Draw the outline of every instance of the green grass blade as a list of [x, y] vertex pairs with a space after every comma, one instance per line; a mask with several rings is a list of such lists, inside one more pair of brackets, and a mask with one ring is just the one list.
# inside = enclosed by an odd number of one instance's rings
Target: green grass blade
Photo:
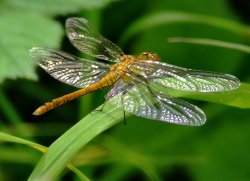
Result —
[[46, 148], [46, 147], [43, 146], [38, 144], [31, 141], [30, 141], [20, 138], [7, 134], [0, 132], [0, 141], [6, 142], [10, 142], [14, 143], [23, 144], [34, 148], [35, 147], [40, 147], [40, 150], [42, 150]]
[[103, 111], [95, 111], [91, 113], [81, 120], [64, 134], [53, 143], [48, 149], [47, 153], [43, 156], [30, 176], [29, 180], [52, 180], [56, 179], [67, 164], [81, 148], [85, 145], [96, 136], [119, 122], [123, 119], [123, 115], [122, 111], [118, 109], [114, 106], [106, 103]]
[[235, 107], [240, 108], [250, 108], [250, 84], [246, 83], [241, 83], [241, 86], [237, 89], [232, 91], [215, 93], [197, 93], [177, 92], [175, 91], [167, 92], [173, 96], [179, 97], [183, 97], [192, 99], [199, 100], [216, 103], [226, 105]]
[[202, 24], [215, 27], [224, 29], [231, 32], [244, 36], [249, 37], [250, 35], [250, 27], [241, 23], [234, 21], [222, 18], [204, 15], [195, 14], [176, 11], [162, 11], [164, 12], [153, 13], [155, 14], [150, 14], [134, 22], [131, 26], [127, 28], [119, 42], [119, 45], [124, 46], [128, 41], [131, 38], [135, 35], [146, 30], [147, 29], [156, 27], [162, 25], [172, 24], [179, 23], [187, 23]]
[[235, 107], [242, 108], [250, 108], [250, 84], [245, 83], [241, 83], [241, 86], [237, 89], [233, 91], [226, 92], [220, 93], [203, 94], [191, 95], [187, 95], [186, 97], [194, 99], [212, 102], [221, 104], [228, 105]]
[[[5, 142], [9, 142], [21, 144], [26, 145], [43, 153], [44, 153], [48, 150], [47, 149], [46, 147], [36, 143], [17, 137], [7, 134], [0, 132], [0, 141]], [[67, 167], [75, 173], [81, 180], [85, 181], [89, 181], [89, 180], [84, 174], [71, 164], [67, 164]]]
[[203, 45], [219, 47], [235, 50], [237, 50], [246, 53], [250, 53], [250, 46], [245, 45], [236, 43], [222, 41], [213, 39], [201, 38], [194, 38], [186, 37], [188, 38], [178, 37], [170, 37], [172, 38], [168, 38], [168, 42], [173, 43], [188, 43], [192, 44]]

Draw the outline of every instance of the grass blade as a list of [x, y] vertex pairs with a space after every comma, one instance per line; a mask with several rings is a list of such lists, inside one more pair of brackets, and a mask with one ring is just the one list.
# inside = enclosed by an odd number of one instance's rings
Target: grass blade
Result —
[[236, 43], [222, 41], [213, 39], [201, 38], [194, 38], [186, 37], [188, 38], [178, 37], [170, 37], [172, 38], [168, 38], [168, 42], [173, 43], [188, 43], [192, 44], [203, 45], [219, 47], [235, 50], [237, 50], [246, 53], [250, 53], [250, 46], [245, 45]]
[[246, 83], [241, 83], [241, 86], [237, 89], [232, 91], [215, 93], [191, 93], [183, 92], [169, 91], [168, 93], [176, 97], [183, 97], [192, 99], [196, 100], [200, 100], [209, 102], [221, 104], [235, 107], [240, 108], [245, 108], [243, 109], [250, 108], [250, 84]]
[[[30, 147], [43, 153], [44, 153], [48, 150], [47, 149], [46, 147], [36, 143], [17, 137], [7, 134], [0, 132], [0, 141], [6, 142], [10, 142], [15, 143], [26, 145]], [[67, 167], [75, 173], [81, 180], [85, 181], [89, 181], [89, 180], [84, 174], [71, 164], [67, 164]]]
[[47, 152], [42, 158], [37, 165], [30, 176], [29, 180], [52, 180], [56, 179], [67, 164], [81, 148], [85, 145], [96, 136], [119, 122], [123, 119], [123, 115], [122, 111], [113, 106], [106, 102], [103, 111], [95, 111], [91, 113], [81, 120], [59, 138], [49, 147]]

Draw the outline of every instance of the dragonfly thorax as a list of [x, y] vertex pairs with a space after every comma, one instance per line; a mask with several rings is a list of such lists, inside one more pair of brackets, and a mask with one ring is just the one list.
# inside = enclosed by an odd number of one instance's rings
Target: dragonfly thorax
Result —
[[119, 62], [115, 64], [110, 67], [110, 71], [116, 72], [118, 75], [122, 76], [129, 71], [129, 66], [138, 61], [144, 61], [149, 60], [156, 61], [160, 61], [160, 59], [157, 54], [147, 53], [149, 52], [143, 52], [137, 57], [130, 55], [124, 55], [121, 57]]
[[131, 55], [125, 55], [121, 57], [119, 62], [115, 64], [110, 67], [110, 71], [114, 71], [120, 75], [122, 75], [128, 71], [128, 67], [132, 64], [137, 61], [136, 57], [135, 57]]

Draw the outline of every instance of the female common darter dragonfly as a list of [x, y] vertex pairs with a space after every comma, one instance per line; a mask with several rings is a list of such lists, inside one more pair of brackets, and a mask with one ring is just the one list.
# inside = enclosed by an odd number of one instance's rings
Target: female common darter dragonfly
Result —
[[[73, 17], [66, 20], [66, 29], [67, 35], [70, 41], [76, 48], [84, 53], [107, 62], [105, 63], [79, 58], [64, 52], [47, 47], [35, 47], [30, 50], [30, 55], [33, 60], [53, 77], [65, 83], [82, 89], [55, 99], [46, 103], [35, 110], [34, 115], [40, 115], [65, 103], [96, 90], [108, 86], [112, 86], [105, 98], [106, 100], [125, 111], [144, 118], [163, 121], [183, 125], [198, 126], [205, 123], [206, 117], [203, 111], [199, 108], [191, 104], [176, 98], [172, 97], [162, 89], [192, 92], [218, 92], [234, 90], [239, 87], [240, 81], [235, 77], [231, 75], [197, 70], [193, 70], [172, 65], [166, 63], [162, 63], [157, 55], [145, 52], [136, 57], [131, 55], [125, 55], [119, 47], [107, 39], [102, 36], [90, 25], [86, 19]], [[109, 61], [112, 65], [107, 64]]]

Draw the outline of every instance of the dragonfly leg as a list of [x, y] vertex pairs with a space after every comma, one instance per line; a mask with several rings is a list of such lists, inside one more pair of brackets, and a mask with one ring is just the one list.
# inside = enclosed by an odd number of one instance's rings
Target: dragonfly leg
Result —
[[127, 123], [126, 117], [126, 113], [127, 112], [123, 111], [124, 115], [124, 125], [128, 124]]
[[[124, 124], [125, 126], [127, 124], [126, 115], [125, 108], [124, 107], [124, 103], [123, 96], [121, 96], [121, 100], [123, 108]], [[124, 95], [126, 94], [126, 91], [125, 91], [121, 94]]]

